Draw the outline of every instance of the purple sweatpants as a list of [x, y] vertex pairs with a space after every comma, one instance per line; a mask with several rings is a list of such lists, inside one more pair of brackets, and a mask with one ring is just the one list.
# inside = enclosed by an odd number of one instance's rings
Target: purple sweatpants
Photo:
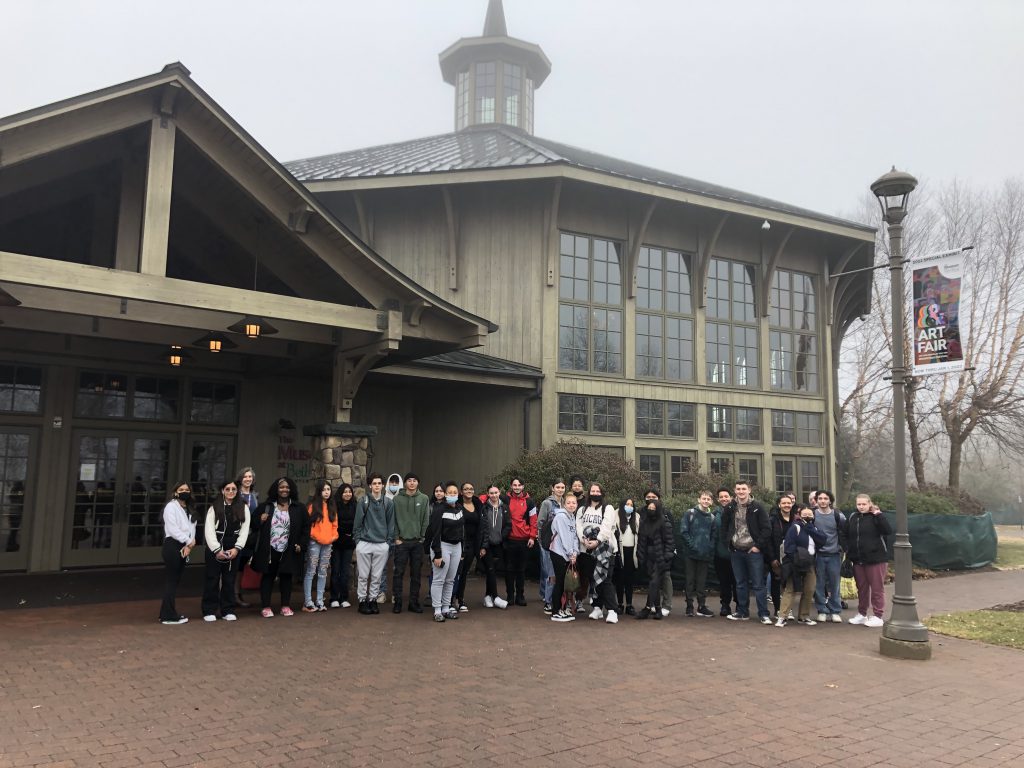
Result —
[[887, 563], [865, 565], [854, 564], [854, 577], [858, 593], [858, 614], [868, 616], [869, 598], [871, 607], [875, 616], [883, 619], [885, 604], [884, 582], [887, 572]]

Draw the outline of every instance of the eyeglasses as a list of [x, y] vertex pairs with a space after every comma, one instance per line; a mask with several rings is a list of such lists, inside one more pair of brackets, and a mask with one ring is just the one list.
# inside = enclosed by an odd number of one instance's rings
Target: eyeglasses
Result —
[[235, 487], [227, 487], [223, 489], [224, 494], [225, 493], [237, 493], [238, 491], [239, 490]]

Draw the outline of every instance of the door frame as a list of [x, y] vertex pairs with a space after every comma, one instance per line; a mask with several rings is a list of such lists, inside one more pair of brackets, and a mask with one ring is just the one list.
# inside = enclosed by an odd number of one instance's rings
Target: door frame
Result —
[[0, 551], [0, 572], [9, 571], [25, 571], [28, 567], [32, 532], [34, 528], [37, 469], [40, 439], [40, 429], [35, 426], [23, 426], [11, 424], [0, 425], [0, 434], [28, 434], [29, 440], [26, 474], [24, 482], [24, 494], [22, 502], [22, 518], [19, 530], [19, 548], [17, 552]]

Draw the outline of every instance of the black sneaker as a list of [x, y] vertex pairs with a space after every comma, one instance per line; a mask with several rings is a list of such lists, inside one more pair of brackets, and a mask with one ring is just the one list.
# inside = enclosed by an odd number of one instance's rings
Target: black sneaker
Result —
[[685, 616], [690, 617], [694, 617], [694, 610], [692, 605], [687, 605], [686, 609], [685, 610]]
[[722, 606], [719, 613], [720, 617], [726, 617], [730, 616], [731, 612], [730, 608], [727, 606]]
[[697, 607], [696, 616], [701, 617], [710, 617], [714, 615], [714, 613], [704, 605]]
[[543, 610], [544, 614], [552, 615], [553, 613], [553, 609], [551, 604], [549, 603], [544, 603]]
[[371, 615], [376, 615], [380, 613], [379, 605], [379, 601], [370, 601], [368, 604], [369, 611]]
[[652, 618], [655, 620], [663, 620], [664, 617], [663, 610], [659, 610], [655, 609], [652, 613]]
[[653, 617], [661, 619], [660, 612], [656, 612], [652, 611], [649, 607], [644, 607], [640, 612], [635, 615], [635, 620], [645, 620]]
[[358, 609], [358, 613], [365, 615], [369, 615], [371, 612], [368, 606], [368, 601], [360, 601]]
[[626, 606], [625, 613], [626, 615], [635, 616], [636, 612], [633, 606], [631, 604]]
[[402, 611], [402, 604], [399, 602], [395, 602], [393, 606], [392, 612], [395, 614], [400, 614]]
[[419, 603], [410, 603], [408, 606], [408, 610], [413, 613], [421, 614], [423, 613], [423, 609]]
[[527, 606], [527, 602], [524, 596], [520, 595], [515, 598], [515, 605], [518, 606], [523, 607]]

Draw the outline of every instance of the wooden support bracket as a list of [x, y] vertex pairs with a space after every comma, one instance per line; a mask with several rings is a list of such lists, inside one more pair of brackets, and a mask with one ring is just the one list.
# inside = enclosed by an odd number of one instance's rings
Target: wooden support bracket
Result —
[[559, 249], [559, 231], [558, 224], [560, 200], [562, 185], [561, 179], [557, 179], [553, 184], [551, 201], [545, 213], [545, 237], [544, 241], [547, 265], [546, 274], [546, 282], [547, 286], [555, 285], [556, 266]]
[[777, 246], [766, 261], [762, 252], [762, 279], [760, 289], [760, 313], [762, 317], [767, 317], [769, 313], [770, 290], [775, 271], [783, 253], [791, 237], [795, 231], [795, 227], [789, 226]]
[[631, 240], [627, 256], [626, 273], [628, 277], [628, 298], [636, 298], [636, 280], [639, 251], [646, 237], [646, 232], [651, 218], [658, 204], [658, 198], [651, 197], [644, 210], [639, 228]]
[[717, 246], [717, 241], [730, 215], [729, 213], [722, 213], [717, 219], [710, 238], [707, 240], [703, 249], [698, 246], [698, 253], [699, 263], [693, 271], [693, 278], [696, 282], [691, 288], [691, 295], [696, 298], [698, 308], [706, 308], [706, 284], [710, 261]]
[[[826, 313], [827, 325], [833, 325], [836, 314], [836, 304], [838, 284], [842, 277], [842, 273], [847, 269], [850, 263], [856, 255], [864, 247], [865, 243], [856, 243], [848, 248], [838, 262], [834, 271], [829, 270], [826, 261], [825, 278], [827, 289]], [[829, 276], [833, 273], [837, 276]]]

